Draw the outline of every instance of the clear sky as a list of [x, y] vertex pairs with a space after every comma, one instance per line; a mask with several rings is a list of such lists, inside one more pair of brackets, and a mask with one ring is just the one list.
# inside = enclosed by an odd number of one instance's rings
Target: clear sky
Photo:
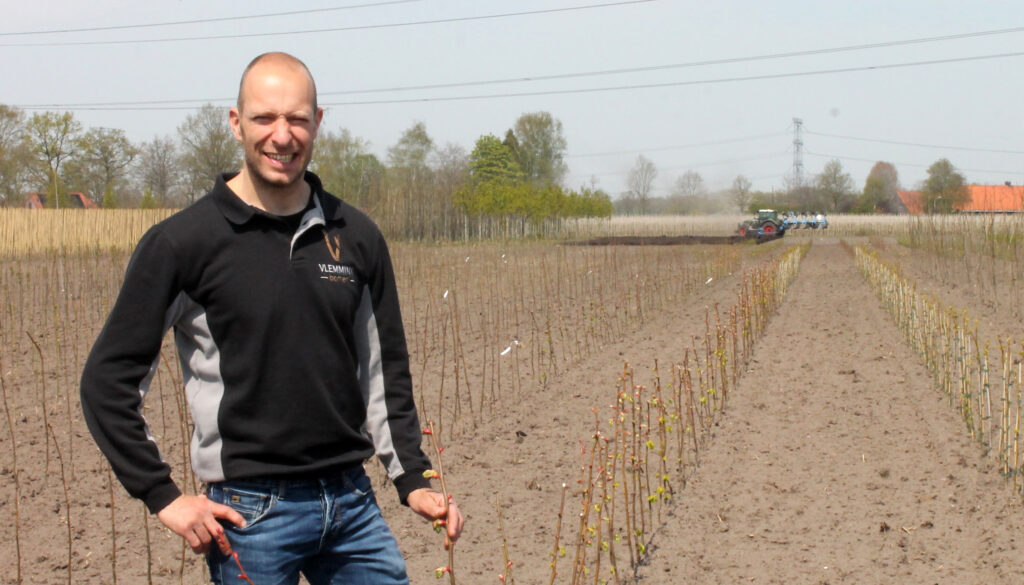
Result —
[[[654, 195], [667, 195], [678, 177], [689, 169], [699, 172], [710, 189], [727, 188], [737, 174], [745, 174], [759, 190], [784, 189], [784, 177], [793, 170], [793, 118], [803, 119], [804, 174], [810, 178], [837, 157], [860, 189], [874, 161], [894, 162], [904, 188], [919, 184], [929, 164], [945, 156], [974, 183], [1024, 182], [1024, 1], [860, 0], [856, 1], [524, 0], [320, 0], [292, 4], [266, 1], [7, 0], [0, 24], [0, 104], [73, 111], [83, 125], [122, 128], [134, 142], [174, 133], [191, 109], [207, 101], [229, 107], [244, 65], [261, 51], [284, 50], [304, 59], [318, 82], [326, 129], [349, 128], [383, 158], [405, 129], [421, 120], [437, 145], [457, 143], [469, 151], [481, 134], [503, 135], [521, 113], [546, 110], [562, 122], [568, 143], [569, 187], [595, 182], [614, 196], [626, 189], [626, 175], [641, 153], [658, 167]], [[107, 30], [46, 33], [90, 28]], [[135, 25], [204, 21], [160, 26]]]

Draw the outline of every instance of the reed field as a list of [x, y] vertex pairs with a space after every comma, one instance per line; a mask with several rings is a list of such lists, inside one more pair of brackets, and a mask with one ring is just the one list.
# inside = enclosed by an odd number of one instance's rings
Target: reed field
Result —
[[[556, 239], [476, 240], [460, 243], [391, 242], [424, 441], [447, 491], [453, 493], [470, 520], [465, 534], [449, 554], [429, 526], [399, 505], [378, 463], [367, 463], [380, 503], [406, 557], [412, 583], [481, 583], [631, 583], [674, 544], [659, 537], [707, 463], [734, 401], [748, 400], [768, 384], [745, 375], [775, 351], [763, 342], [796, 281], [815, 281], [800, 268], [819, 249], [849, 249], [839, 257], [863, 273], [865, 292], [858, 302], [886, 308], [900, 334], [886, 340], [909, 347], [932, 378], [927, 385], [961, 423], [954, 437], [972, 441], [987, 466], [1005, 478], [1000, 492], [1019, 501], [1024, 494], [1021, 430], [1023, 337], [1019, 316], [1020, 241], [1024, 220], [1016, 217], [831, 217], [829, 230], [797, 230], [770, 244], [666, 246], [566, 246], [562, 242], [607, 235], [730, 235], [742, 216], [704, 218], [621, 218], [568, 221], [551, 230]], [[8, 567], [0, 583], [206, 583], [205, 564], [121, 488], [87, 433], [77, 396], [82, 364], [115, 298], [132, 247], [145, 230], [171, 211], [0, 211], [0, 377], [4, 413], [0, 443], [1, 564]], [[143, 413], [183, 492], [201, 493], [188, 461], [191, 425], [173, 344], [168, 335]], [[843, 348], [821, 346], [813, 351], [842, 354]]]

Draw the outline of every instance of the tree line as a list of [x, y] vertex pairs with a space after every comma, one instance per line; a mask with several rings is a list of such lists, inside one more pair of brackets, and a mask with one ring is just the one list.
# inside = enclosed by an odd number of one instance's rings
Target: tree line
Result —
[[[656, 214], [705, 214], [734, 212], [749, 213], [761, 208], [771, 208], [781, 211], [873, 214], [878, 213], [901, 213], [902, 205], [897, 193], [901, 189], [898, 172], [892, 163], [880, 161], [873, 166], [862, 189], [858, 190], [851, 175], [845, 172], [839, 159], [827, 161], [822, 171], [805, 184], [787, 176], [785, 188], [775, 191], [754, 191], [750, 180], [744, 175], [737, 175], [728, 189], [712, 193], [707, 189], [700, 174], [691, 170], [678, 177], [669, 195], [662, 197], [652, 196], [653, 186], [658, 170], [652, 161], [640, 154], [627, 177], [628, 191], [615, 201], [615, 213], [633, 215]], [[927, 178], [918, 186], [925, 213], [948, 213], [968, 201], [967, 178], [947, 159], [941, 158], [927, 168]]]
[[[567, 144], [560, 121], [547, 112], [523, 113], [500, 141], [492, 133], [481, 136], [470, 154], [458, 144], [436, 145], [422, 122], [413, 123], [387, 151], [383, 160], [371, 151], [369, 142], [343, 128], [335, 131], [321, 128], [310, 169], [321, 177], [327, 190], [370, 214], [389, 235], [410, 239], [445, 239], [472, 236], [521, 235], [568, 217], [610, 217], [612, 210], [611, 196], [595, 188], [568, 189], [565, 185]], [[16, 108], [0, 105], [0, 206], [24, 207], [31, 192], [43, 193], [46, 207], [70, 207], [69, 192], [81, 192], [103, 207], [181, 207], [191, 203], [211, 189], [216, 174], [240, 168], [242, 152], [230, 129], [224, 108], [208, 104], [186, 117], [174, 136], [156, 136], [147, 142], [132, 143], [121, 128], [84, 128], [71, 112], [43, 111], [29, 115]]]

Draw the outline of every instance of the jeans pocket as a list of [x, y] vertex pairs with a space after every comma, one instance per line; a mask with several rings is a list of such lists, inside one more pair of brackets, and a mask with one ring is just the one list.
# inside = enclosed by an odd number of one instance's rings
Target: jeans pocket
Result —
[[249, 530], [273, 508], [276, 497], [269, 493], [237, 488], [229, 485], [221, 485], [217, 486], [211, 486], [208, 497], [213, 501], [228, 506], [240, 514], [245, 520], [246, 524], [243, 529], [232, 525], [232, 530], [243, 531]]
[[360, 497], [364, 497], [373, 493], [371, 481], [363, 469], [359, 467], [347, 472], [343, 475], [345, 487]]

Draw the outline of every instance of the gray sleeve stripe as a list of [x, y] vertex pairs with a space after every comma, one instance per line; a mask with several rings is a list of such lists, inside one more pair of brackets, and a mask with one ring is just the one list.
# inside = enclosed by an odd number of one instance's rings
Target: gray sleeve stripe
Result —
[[[144, 429], [148, 440], [154, 443], [162, 461], [164, 459], [148, 422], [143, 413], [143, 407], [153, 379], [158, 369], [161, 357], [160, 353], [157, 353], [146, 376], [141, 380], [139, 388], [140, 398], [139, 413], [145, 424]], [[162, 332], [165, 334], [180, 318], [190, 300], [184, 292], [180, 292], [165, 312]]]
[[354, 328], [359, 367], [358, 373], [360, 388], [367, 411], [364, 432], [369, 435], [374, 445], [376, 454], [386, 469], [390, 478], [394, 479], [404, 473], [395, 448], [388, 423], [388, 414], [386, 402], [379, 334], [374, 313], [372, 307], [371, 292], [368, 286], [364, 286], [359, 307], [356, 314]]
[[225, 477], [222, 458], [223, 440], [218, 423], [218, 418], [225, 389], [221, 368], [220, 350], [215, 341], [208, 323], [206, 309], [183, 294], [178, 299], [182, 301], [182, 308], [176, 320], [176, 340], [187, 400], [194, 425], [190, 447], [193, 470], [202, 482], [224, 481]]

